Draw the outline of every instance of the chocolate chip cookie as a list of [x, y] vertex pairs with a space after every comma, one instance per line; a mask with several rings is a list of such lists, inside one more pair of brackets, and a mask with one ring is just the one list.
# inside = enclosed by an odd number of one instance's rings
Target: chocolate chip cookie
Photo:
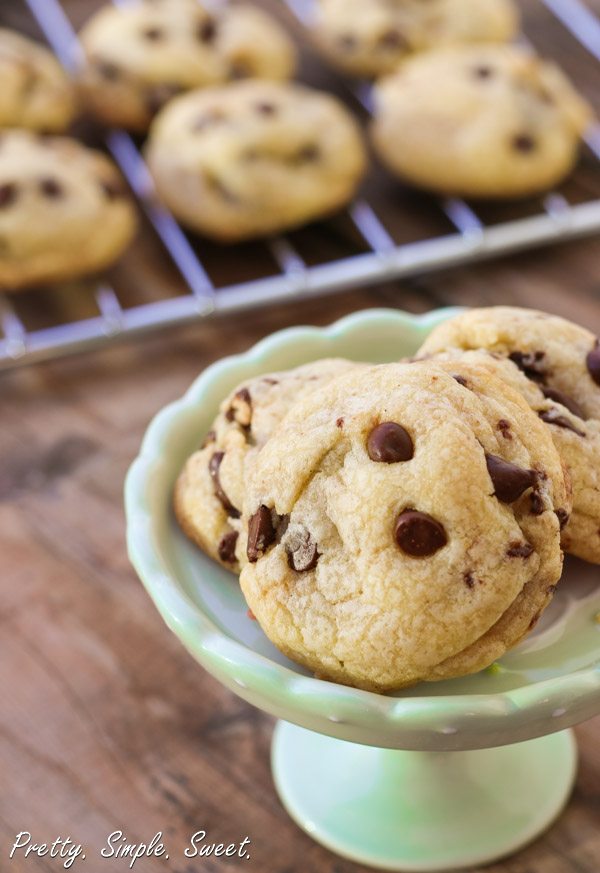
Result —
[[348, 73], [368, 77], [376, 77], [392, 72], [410, 55], [451, 45], [470, 43], [505, 42], [515, 35], [518, 25], [518, 12], [511, 0], [390, 0], [318, 0], [311, 28], [317, 43], [327, 57], [337, 66]]
[[24, 128], [44, 132], [58, 133], [67, 129], [75, 114], [74, 89], [59, 63], [45, 47], [9, 29], [0, 28], [0, 80], [2, 84], [0, 91], [0, 128]]
[[60, 137], [41, 137], [29, 132], [12, 130], [0, 133], [0, 289], [17, 290], [29, 286], [67, 280], [106, 268], [117, 259], [132, 239], [136, 226], [136, 214], [124, 184], [115, 167], [102, 153], [88, 149], [72, 139]]
[[600, 564], [600, 351], [597, 338], [589, 331], [564, 319], [532, 310], [506, 307], [470, 310], [436, 328], [421, 347], [420, 354], [431, 355], [468, 349], [484, 349], [493, 354], [487, 365], [523, 394], [530, 406], [547, 425], [559, 452], [571, 475], [573, 488], [573, 511], [571, 519], [563, 532], [563, 546], [566, 551], [592, 562]]
[[591, 118], [591, 110], [556, 66], [517, 46], [476, 46], [429, 53], [408, 61], [393, 75], [381, 81], [375, 89], [375, 113], [371, 130], [374, 145], [382, 160], [393, 173], [416, 186], [442, 193], [467, 197], [510, 198], [523, 197], [547, 190], [568, 176], [577, 161], [581, 136]]
[[260, 236], [295, 227], [338, 210], [352, 198], [365, 169], [365, 151], [357, 123], [335, 97], [299, 85], [252, 81], [247, 81], [220, 88], [203, 89], [175, 99], [160, 114], [152, 126], [146, 155], [159, 195], [176, 216], [189, 227], [215, 239], [231, 241]]
[[[561, 462], [546, 427], [518, 393], [488, 372], [468, 371], [468, 387], [436, 364], [384, 364], [339, 377], [296, 404], [260, 451], [247, 478], [240, 548], [245, 548], [248, 560], [239, 579], [249, 605], [268, 637], [287, 655], [326, 679], [378, 691], [400, 688], [422, 680], [438, 680], [477, 671], [502, 655], [532, 628], [551, 597], [561, 573], [560, 514], [571, 510]], [[501, 422], [510, 422], [512, 439], [503, 437]], [[533, 494], [541, 511], [530, 512]]]
[[184, 532], [213, 558], [232, 571], [238, 572], [245, 555], [236, 554], [238, 535], [241, 528], [240, 518], [245, 492], [245, 478], [255, 459], [257, 453], [293, 404], [333, 378], [360, 366], [341, 359], [326, 359], [287, 371], [258, 376], [237, 387], [222, 403], [218, 414], [201, 448], [189, 458], [176, 484], [174, 499], [176, 516]]
[[177, 93], [242, 78], [288, 79], [293, 73], [297, 57], [294, 45], [277, 22], [257, 7], [202, 3], [197, 0], [169, 0], [169, 2], [139, 3], [103, 7], [84, 27], [79, 35], [86, 55], [80, 78], [87, 105], [104, 123], [142, 132], [146, 130], [157, 111]]

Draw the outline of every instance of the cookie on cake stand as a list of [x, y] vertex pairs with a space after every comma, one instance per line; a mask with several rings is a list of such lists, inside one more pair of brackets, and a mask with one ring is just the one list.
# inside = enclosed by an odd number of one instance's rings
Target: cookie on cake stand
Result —
[[276, 787], [284, 806], [301, 827], [316, 840], [341, 855], [381, 869], [415, 871], [460, 868], [490, 862], [520, 848], [548, 828], [567, 802], [576, 773], [576, 748], [570, 726], [600, 714], [600, 592], [597, 568], [571, 558], [567, 563], [564, 578], [534, 633], [491, 668], [464, 678], [419, 685], [385, 696], [316, 679], [278, 652], [248, 615], [236, 578], [197, 550], [178, 528], [171, 511], [173, 485], [182, 466], [209, 427], [221, 400], [242, 379], [331, 356], [384, 363], [415, 352], [433, 327], [457, 312], [445, 309], [420, 318], [384, 309], [355, 314], [325, 329], [301, 328], [276, 333], [243, 355], [222, 360], [203, 373], [183, 398], [162, 411], [151, 425], [126, 483], [129, 556], [165, 621], [199, 663], [234, 693], [280, 719], [275, 731], [272, 762]]

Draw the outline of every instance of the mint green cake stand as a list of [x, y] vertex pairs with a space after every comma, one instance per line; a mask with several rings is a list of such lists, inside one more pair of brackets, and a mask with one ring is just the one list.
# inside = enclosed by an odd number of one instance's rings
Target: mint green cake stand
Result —
[[326, 329], [298, 328], [275, 333], [241, 356], [226, 358], [206, 370], [183, 397], [163, 410], [152, 423], [125, 485], [130, 558], [165, 621], [199, 663], [234, 693], [280, 719], [275, 730], [272, 759], [275, 784], [284, 806], [299, 825], [316, 840], [342, 856], [382, 869], [416, 871], [455, 869], [490, 862], [516, 850], [548, 828], [568, 799], [576, 769], [576, 750], [570, 726], [600, 713], [600, 589], [598, 568], [569, 560], [562, 584], [534, 634], [498, 664], [480, 674], [449, 682], [424, 684], [395, 695], [381, 696], [315, 679], [278, 652], [248, 616], [236, 579], [200, 553], [180, 532], [171, 513], [172, 486], [183, 463], [209, 428], [221, 398], [244, 378], [325, 357], [342, 356], [359, 360], [390, 361], [414, 353], [430, 329], [453, 313], [445, 309], [420, 318], [390, 310], [373, 310], [350, 316]]

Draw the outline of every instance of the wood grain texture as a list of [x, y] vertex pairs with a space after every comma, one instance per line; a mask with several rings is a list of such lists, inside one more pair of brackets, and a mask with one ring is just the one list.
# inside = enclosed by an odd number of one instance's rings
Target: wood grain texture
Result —
[[[173, 849], [170, 861], [138, 861], [141, 873], [211, 873], [239, 869], [270, 873], [355, 873], [362, 868], [334, 857], [299, 831], [280, 807], [271, 784], [268, 755], [273, 720], [235, 698], [195, 664], [164, 626], [131, 569], [125, 553], [122, 483], [149, 419], [162, 405], [181, 394], [199, 371], [222, 354], [242, 350], [272, 330], [300, 323], [325, 324], [349, 312], [374, 306], [392, 306], [420, 312], [449, 302], [471, 305], [510, 303], [539, 307], [577, 320], [600, 333], [600, 244], [589, 240], [406, 282], [319, 300], [296, 302], [156, 336], [142, 342], [5, 375], [0, 382], [0, 818], [0, 871], [43, 873], [60, 868], [49, 859], [7, 860], [8, 850], [18, 830], [29, 829], [38, 842], [69, 835], [87, 845], [89, 859], [79, 868], [94, 873], [127, 869], [96, 858], [107, 834], [121, 827], [132, 842], [147, 840], [160, 829]], [[548, 834], [516, 857], [486, 869], [494, 873], [597, 873], [600, 868], [600, 718], [577, 729], [582, 761], [575, 793], [567, 811]], [[182, 852], [192, 831], [204, 828], [214, 840], [252, 839], [252, 862], [185, 860]], [[557, 52], [565, 49], [537, 4], [531, 2], [530, 21], [541, 44], [547, 34]], [[5, 23], [27, 25], [20, 1], [3, 0], [0, 16]], [[74, 19], [83, 20], [95, 0], [68, 0]], [[588, 69], [589, 57], [567, 53], [568, 65]], [[152, 270], [138, 263], [151, 294]]]

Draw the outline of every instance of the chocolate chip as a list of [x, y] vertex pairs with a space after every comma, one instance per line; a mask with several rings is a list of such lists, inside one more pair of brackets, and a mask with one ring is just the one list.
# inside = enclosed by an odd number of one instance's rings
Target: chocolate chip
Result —
[[398, 517], [395, 524], [394, 533], [395, 539], [400, 548], [407, 554], [413, 557], [426, 557], [432, 555], [447, 544], [447, 537], [443, 526], [428, 514], [416, 510], [405, 509]]
[[154, 42], [159, 42], [165, 37], [165, 33], [163, 29], [157, 26], [149, 26], [142, 30], [142, 36], [149, 41]]
[[272, 385], [274, 385], [279, 384], [279, 380], [275, 379], [271, 377], [265, 377], [261, 380], [267, 384]]
[[460, 375], [453, 375], [454, 380], [459, 384], [464, 387], [467, 388], [469, 387], [466, 378]]
[[480, 65], [473, 68], [473, 73], [476, 78], [481, 79], [489, 79], [493, 76], [494, 72], [490, 66], [484, 65]]
[[252, 403], [251, 396], [247, 388], [243, 388], [236, 392], [226, 413], [225, 417], [230, 422], [234, 421], [244, 428], [250, 427], [252, 416]]
[[50, 199], [59, 199], [65, 194], [64, 189], [60, 182], [50, 176], [41, 180], [39, 184], [40, 190], [44, 196]]
[[532, 618], [527, 629], [532, 630], [538, 622], [541, 616], [541, 611], [538, 611]]
[[316, 543], [310, 534], [307, 530], [299, 530], [290, 536], [286, 545], [286, 549], [288, 564], [291, 568], [297, 572], [306, 572], [315, 568], [320, 556]]
[[370, 433], [367, 440], [367, 449], [370, 459], [376, 462], [388, 463], [395, 463], [412, 459], [414, 455], [414, 449], [413, 442], [408, 432], [400, 425], [394, 422], [384, 422], [373, 428]]
[[586, 360], [586, 364], [589, 374], [596, 384], [600, 385], [600, 343], [597, 339], [594, 347], [587, 356]]
[[555, 513], [559, 521], [560, 530], [564, 529], [568, 523], [570, 518], [570, 514], [563, 508], [559, 508]]
[[240, 512], [232, 504], [222, 487], [220, 480], [219, 470], [224, 457], [224, 452], [215, 452], [211, 457], [209, 463], [209, 472], [212, 480], [215, 495], [231, 518], [240, 518]]
[[559, 410], [555, 408], [551, 408], [551, 409], [539, 412], [539, 417], [545, 422], [571, 431], [584, 438], [586, 434], [575, 426], [568, 418], [560, 414]]
[[544, 502], [541, 496], [538, 492], [534, 490], [530, 496], [531, 513], [536, 516], [540, 515], [544, 512], [545, 508]]
[[548, 595], [553, 596], [556, 591], [558, 586], [554, 584], [547, 587], [546, 591]]
[[18, 194], [17, 184], [8, 182], [0, 185], [0, 208], [5, 208], [13, 204], [17, 198]]
[[272, 513], [270, 509], [262, 504], [257, 511], [252, 515], [249, 521], [248, 532], [247, 555], [248, 559], [251, 563], [255, 563], [264, 554], [266, 550], [276, 540], [276, 530], [273, 524]]
[[336, 426], [341, 429], [344, 425], [344, 418], [342, 417], [340, 417], [336, 419]]
[[210, 430], [206, 435], [201, 445], [201, 449], [205, 448], [216, 441], [216, 433], [214, 430]]
[[123, 182], [118, 179], [112, 179], [110, 180], [104, 179], [99, 182], [101, 187], [108, 200], [116, 200], [127, 196], [127, 190]]
[[542, 387], [542, 391], [545, 397], [561, 404], [576, 416], [582, 419], [585, 419], [585, 415], [582, 409], [575, 400], [562, 392], [556, 389], [548, 387]]
[[196, 31], [197, 38], [202, 42], [208, 44], [214, 42], [217, 36], [218, 30], [216, 22], [212, 18], [207, 18], [200, 22]]
[[470, 572], [466, 572], [463, 577], [464, 581], [468, 588], [473, 589], [475, 585], [476, 581], [474, 575]]
[[522, 133], [514, 136], [511, 143], [513, 149], [524, 154], [530, 153], [536, 149], [536, 141], [531, 135]]
[[508, 356], [525, 374], [529, 378], [535, 381], [544, 382], [546, 377], [543, 367], [542, 362], [545, 358], [545, 353], [541, 351], [527, 353], [516, 351]]
[[96, 59], [94, 63], [95, 68], [99, 75], [106, 80], [113, 81], [118, 80], [121, 74], [120, 68], [114, 63], [100, 59]]
[[502, 503], [511, 503], [515, 501], [529, 488], [535, 485], [537, 478], [536, 471], [522, 468], [495, 455], [486, 454], [486, 465], [495, 490], [494, 494]]
[[238, 538], [238, 531], [230, 531], [225, 533], [218, 544], [218, 553], [219, 557], [223, 562], [230, 563], [234, 563], [236, 558], [235, 551]]
[[276, 105], [272, 103], [266, 101], [262, 101], [257, 103], [255, 107], [257, 112], [262, 115], [267, 116], [272, 116], [276, 115], [278, 110]]
[[503, 438], [508, 440], [512, 440], [513, 438], [511, 430], [511, 426], [510, 422], [504, 419], [500, 419], [497, 423], [497, 428], [501, 433]]
[[154, 87], [149, 90], [146, 96], [146, 106], [149, 112], [153, 115], [157, 113], [166, 103], [181, 92], [181, 86], [173, 84], [162, 84]]
[[520, 557], [525, 559], [532, 555], [534, 551], [533, 546], [526, 542], [518, 543], [520, 542], [514, 542], [509, 545], [506, 553], [508, 557]]

